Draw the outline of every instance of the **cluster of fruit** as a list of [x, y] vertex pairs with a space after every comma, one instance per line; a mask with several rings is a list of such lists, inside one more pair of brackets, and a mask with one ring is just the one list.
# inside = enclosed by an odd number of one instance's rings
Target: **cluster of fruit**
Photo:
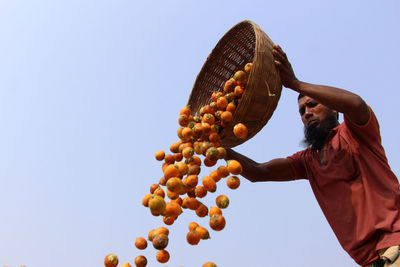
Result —
[[[182, 209], [189, 209], [194, 211], [199, 218], [209, 216], [209, 227], [217, 232], [224, 229], [226, 222], [221, 210], [227, 208], [230, 200], [224, 195], [217, 196], [215, 202], [217, 207], [208, 207], [199, 200], [205, 197], [208, 192], [213, 193], [217, 191], [217, 184], [222, 178], [226, 178], [226, 184], [231, 189], [237, 189], [240, 184], [240, 179], [236, 176], [242, 172], [242, 165], [237, 160], [227, 160], [226, 165], [219, 166], [208, 175], [203, 177], [200, 186], [199, 177], [202, 163], [207, 167], [212, 167], [220, 160], [225, 159], [227, 151], [220, 144], [220, 133], [232, 120], [236, 107], [240, 101], [247, 82], [247, 76], [251, 69], [253, 63], [247, 63], [244, 69], [236, 72], [233, 77], [226, 81], [223, 92], [213, 92], [211, 98], [211, 103], [202, 107], [194, 117], [191, 110], [188, 106], [181, 109], [178, 121], [180, 126], [177, 131], [179, 141], [170, 145], [171, 154], [167, 154], [163, 151], [156, 151], [155, 156], [156, 160], [163, 161], [162, 168], [163, 176], [158, 183], [150, 186], [150, 192], [143, 197], [142, 202], [143, 206], [148, 207], [153, 216], [162, 216], [163, 222], [167, 225], [172, 225], [182, 213]], [[168, 235], [169, 231], [165, 226], [149, 231], [148, 239], [158, 251], [155, 258], [161, 263], [168, 262], [170, 255], [166, 249], [169, 241]], [[191, 245], [196, 245], [202, 240], [210, 239], [209, 230], [195, 222], [191, 222], [188, 227], [189, 231], [186, 236], [187, 242]], [[247, 128], [243, 123], [238, 123], [233, 128], [234, 135], [240, 138], [245, 138], [248, 133]], [[105, 263], [106, 267], [116, 267], [118, 263], [117, 255], [111, 254], [106, 256]], [[135, 242], [135, 246], [140, 250], [147, 249], [147, 240], [142, 237], [138, 237]], [[145, 256], [141, 255], [135, 258], [135, 266], [142, 267], [147, 266], [147, 260]], [[216, 267], [215, 263], [207, 262], [202, 267]], [[122, 267], [130, 267], [128, 262]], [[202, 161], [200, 157], [205, 157]]]

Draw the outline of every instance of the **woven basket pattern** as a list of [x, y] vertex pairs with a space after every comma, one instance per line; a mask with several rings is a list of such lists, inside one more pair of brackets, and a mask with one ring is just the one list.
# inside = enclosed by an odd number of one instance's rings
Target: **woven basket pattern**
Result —
[[[211, 97], [211, 93], [220, 91], [223, 92], [224, 84], [237, 70], [243, 70], [246, 63], [253, 62], [253, 67], [248, 77], [248, 81], [240, 102], [237, 107], [232, 120], [227, 127], [224, 128], [220, 134], [221, 138], [221, 145], [225, 147], [233, 147], [242, 143], [251, 138], [264, 127], [272, 115], [276, 107], [280, 97], [282, 85], [277, 71], [273, 62], [272, 49], [273, 43], [267, 35], [262, 31], [258, 25], [251, 21], [247, 20], [239, 23], [227, 32], [219, 41], [208, 57], [196, 79], [191, 93], [188, 102], [194, 116], [199, 114], [200, 108], [212, 102]], [[244, 124], [248, 127], [248, 136], [244, 139], [237, 138], [233, 133], [233, 126], [240, 122]]]

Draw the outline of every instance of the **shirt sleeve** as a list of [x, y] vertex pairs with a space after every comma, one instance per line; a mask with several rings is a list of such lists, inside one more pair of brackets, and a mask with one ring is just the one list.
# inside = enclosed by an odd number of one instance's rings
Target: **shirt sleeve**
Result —
[[361, 139], [366, 142], [369, 143], [376, 142], [381, 143], [381, 140], [379, 124], [375, 115], [371, 108], [369, 107], [370, 112], [370, 116], [369, 119], [366, 124], [362, 125], [357, 125], [344, 115], [344, 122], [346, 126], [353, 135], [357, 138]]
[[307, 179], [307, 175], [306, 170], [304, 163], [305, 163], [305, 158], [306, 150], [302, 150], [304, 151], [300, 151], [292, 155], [287, 157], [291, 166], [294, 171], [295, 175], [295, 179]]

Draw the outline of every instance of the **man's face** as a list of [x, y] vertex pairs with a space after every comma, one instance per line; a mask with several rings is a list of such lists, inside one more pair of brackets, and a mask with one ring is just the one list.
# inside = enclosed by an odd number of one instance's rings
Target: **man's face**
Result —
[[301, 116], [302, 121], [305, 127], [309, 127], [312, 126], [317, 127], [321, 126], [321, 123], [328, 117], [334, 115], [335, 117], [337, 116], [337, 112], [332, 110], [325, 106], [319, 103], [313, 99], [307, 96], [303, 96], [305, 97], [300, 98], [298, 102], [299, 104], [299, 112]]
[[338, 125], [337, 112], [319, 103], [313, 99], [307, 96], [305, 96], [299, 99], [299, 112], [301, 116], [302, 121], [304, 125], [304, 131], [305, 137], [303, 143], [308, 146], [310, 146], [317, 149], [321, 149], [331, 130]]

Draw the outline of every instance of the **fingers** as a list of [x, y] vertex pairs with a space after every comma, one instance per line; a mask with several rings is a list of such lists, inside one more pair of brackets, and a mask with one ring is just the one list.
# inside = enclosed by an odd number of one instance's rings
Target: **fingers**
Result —
[[279, 52], [280, 51], [274, 49], [273, 51], [272, 49], [272, 53], [275, 59], [275, 60], [279, 61], [283, 63], [287, 61], [287, 60], [284, 56], [284, 55]]
[[287, 60], [287, 56], [286, 54], [279, 45], [273, 45], [273, 51], [272, 49], [273, 54], [275, 50], [276, 52], [274, 53], [276, 53], [282, 56], [282, 58], [283, 58]]
[[276, 60], [274, 60], [274, 63], [276, 67], [281, 68], [282, 63]]

